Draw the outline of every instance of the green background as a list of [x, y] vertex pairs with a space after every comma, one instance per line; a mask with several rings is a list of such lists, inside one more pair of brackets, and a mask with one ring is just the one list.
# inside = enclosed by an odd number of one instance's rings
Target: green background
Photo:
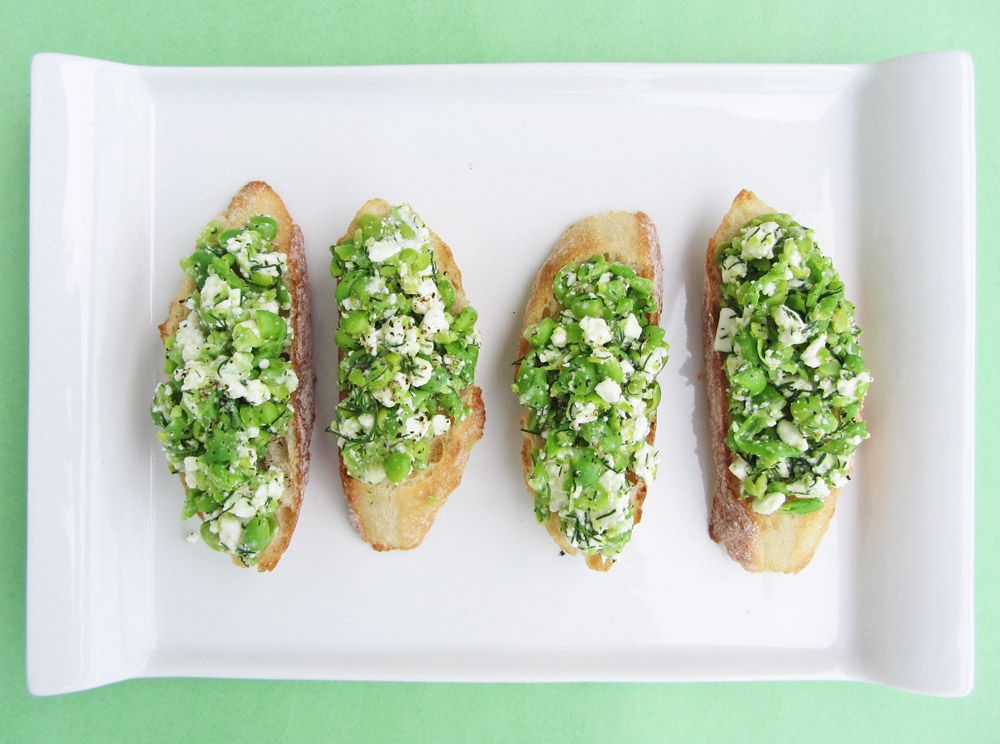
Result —
[[[372, 740], [601, 741], [868, 741], [996, 741], [1000, 735], [1000, 633], [997, 629], [1000, 547], [990, 539], [1000, 528], [995, 484], [1000, 481], [1000, 459], [989, 456], [996, 441], [1000, 398], [990, 375], [998, 360], [1000, 252], [1000, 174], [1000, 45], [1000, 2], [883, 0], [740, 2], [503, 2], [280, 3], [243, 0], [138, 3], [21, 1], [0, 6], [5, 27], [0, 52], [0, 222], [8, 236], [3, 252], [10, 280], [0, 298], [0, 405], [6, 424], [0, 431], [0, 470], [8, 478], [4, 492], [10, 530], [0, 550], [0, 741], [186, 741], [202, 737], [226, 741]], [[447, 62], [585, 61], [728, 62], [865, 62], [904, 54], [958, 48], [972, 53], [976, 68], [979, 199], [978, 342], [977, 455], [976, 686], [969, 698], [936, 699], [855, 683], [801, 683], [658, 685], [442, 685], [175, 680], [138, 680], [57, 698], [30, 698], [25, 684], [25, 494], [27, 366], [27, 222], [29, 65], [34, 52], [55, 51], [154, 65], [327, 65]]]

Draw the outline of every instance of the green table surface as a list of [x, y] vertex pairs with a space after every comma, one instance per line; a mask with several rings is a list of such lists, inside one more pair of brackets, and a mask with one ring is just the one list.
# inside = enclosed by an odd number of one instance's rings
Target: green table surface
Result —
[[[11, 531], [0, 550], [0, 741], [307, 741], [677, 741], [1000, 741], [1000, 632], [997, 628], [1000, 548], [990, 540], [1000, 527], [999, 458], [989, 456], [998, 436], [1000, 397], [990, 372], [1000, 350], [995, 324], [1000, 322], [1000, 209], [1000, 44], [1000, 3], [995, 0], [864, 0], [698, 1], [681, 3], [568, 1], [268, 3], [248, 0], [156, 2], [23, 0], [3, 3], [4, 42], [0, 45], [0, 223], [10, 235], [2, 254], [12, 280], [0, 298], [0, 408], [7, 424], [0, 431], [0, 470], [9, 479], [3, 490]], [[540, 61], [757, 62], [865, 62], [911, 53], [954, 49], [971, 52], [976, 69], [979, 200], [978, 319], [977, 476], [976, 685], [970, 697], [937, 700], [860, 683], [811, 683], [481, 685], [203, 680], [136, 680], [55, 698], [31, 698], [25, 681], [25, 479], [26, 467], [29, 67], [34, 52], [63, 52], [152, 65], [325, 65]]]

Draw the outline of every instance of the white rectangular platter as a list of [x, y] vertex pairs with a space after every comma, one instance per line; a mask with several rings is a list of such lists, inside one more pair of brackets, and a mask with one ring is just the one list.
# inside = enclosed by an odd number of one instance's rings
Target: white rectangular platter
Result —
[[[28, 576], [28, 682], [36, 695], [73, 691], [140, 675], [470, 681], [856, 679], [941, 695], [965, 695], [972, 686], [975, 291], [975, 165], [972, 64], [964, 53], [937, 53], [865, 65], [535, 65], [269, 69], [147, 68], [48, 54], [36, 56], [32, 68]], [[811, 565], [797, 576], [747, 574], [708, 538], [709, 446], [701, 358], [702, 265], [706, 242], [735, 194], [744, 186], [816, 230], [857, 304], [874, 385], [865, 408], [871, 431], [830, 531]], [[309, 263], [318, 390], [312, 473], [294, 541], [272, 575], [238, 570], [225, 557], [184, 541], [180, 488], [159, 451], [148, 410], [163, 358], [156, 329], [181, 278], [178, 261], [239, 186], [253, 178], [270, 181], [304, 231]], [[533, 276], [561, 231], [582, 216], [611, 209], [644, 210], [660, 229], [664, 272], [664, 326], [673, 351], [664, 375], [657, 442], [664, 464], [624, 559], [606, 576], [589, 572], [580, 560], [562, 556], [535, 519], [519, 468], [518, 404], [509, 389], [521, 311]], [[417, 551], [379, 554], [360, 541], [349, 525], [336, 466], [336, 440], [324, 432], [336, 401], [335, 309], [328, 250], [360, 204], [373, 195], [410, 204], [453, 246], [484, 337], [477, 378], [485, 393], [488, 422], [460, 486]]]

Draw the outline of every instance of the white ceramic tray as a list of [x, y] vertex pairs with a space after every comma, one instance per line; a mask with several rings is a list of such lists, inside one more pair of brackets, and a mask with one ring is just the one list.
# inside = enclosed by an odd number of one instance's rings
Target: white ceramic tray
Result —
[[[968, 693], [973, 679], [973, 554], [975, 201], [972, 64], [965, 54], [944, 53], [850, 66], [652, 65], [540, 65], [273, 69], [143, 68], [49, 54], [35, 57], [32, 72], [28, 624], [28, 682], [36, 695], [72, 691], [135, 676], [512, 681], [605, 680], [857, 679], [947, 696]], [[705, 242], [742, 186], [817, 229], [856, 299], [874, 384], [866, 409], [871, 431], [829, 534], [809, 568], [794, 577], [747, 574], [707, 538], [708, 442], [700, 349], [701, 266]], [[157, 447], [147, 408], [163, 362], [156, 328], [181, 277], [177, 263], [202, 227], [244, 182], [264, 178], [281, 194], [306, 235], [315, 318], [318, 412], [312, 474], [294, 541], [273, 576], [238, 570], [220, 555], [184, 541], [179, 488]], [[658, 443], [665, 462], [626, 557], [607, 576], [559, 553], [534, 518], [518, 465], [518, 406], [508, 388], [521, 311], [532, 277], [563, 228], [584, 215], [613, 208], [645, 210], [660, 228], [664, 267], [664, 324], [673, 352], [664, 376]], [[454, 248], [485, 339], [477, 379], [485, 391], [489, 422], [462, 481], [419, 551], [377, 554], [351, 532], [335, 470], [335, 440], [323, 432], [335, 400], [334, 308], [327, 249], [362, 202], [373, 195], [411, 203]]]

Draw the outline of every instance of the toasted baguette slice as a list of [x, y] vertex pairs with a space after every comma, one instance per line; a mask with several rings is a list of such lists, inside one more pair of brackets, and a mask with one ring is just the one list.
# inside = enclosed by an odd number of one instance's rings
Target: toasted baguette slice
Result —
[[[278, 222], [278, 233], [274, 243], [275, 248], [287, 256], [286, 286], [292, 298], [290, 315], [294, 333], [290, 356], [300, 385], [290, 398], [295, 412], [284, 439], [272, 442], [264, 466], [277, 466], [284, 472], [286, 484], [290, 484], [276, 513], [278, 525], [277, 532], [269, 546], [262, 552], [256, 567], [260, 573], [273, 570], [287, 548], [296, 525], [309, 468], [309, 447], [314, 417], [314, 374], [311, 362], [312, 344], [307, 272], [302, 233], [292, 220], [282, 200], [265, 182], [255, 181], [247, 184], [234, 196], [226, 211], [217, 218], [224, 230], [241, 228], [249, 218], [259, 215], [269, 216]], [[190, 313], [185, 303], [196, 287], [195, 282], [186, 276], [179, 291], [171, 303], [167, 319], [158, 327], [162, 341], [175, 333], [179, 325]], [[238, 565], [244, 565], [234, 556], [233, 561]], [[187, 487], [182, 473], [181, 482]]]
[[[481, 388], [471, 385], [462, 392], [463, 401], [472, 411], [464, 420], [455, 422], [448, 432], [433, 439], [428, 466], [425, 470], [416, 470], [401, 483], [396, 484], [387, 480], [377, 484], [369, 484], [349, 476], [339, 449], [340, 471], [351, 523], [362, 538], [378, 551], [414, 549], [420, 545], [433, 523], [437, 513], [460, 482], [473, 446], [483, 436], [486, 417]], [[451, 250], [432, 229], [430, 235], [437, 268], [453, 284], [455, 297], [454, 308], [459, 311], [469, 304], [462, 282], [462, 276]], [[353, 236], [362, 216], [371, 214], [383, 218], [390, 214], [392, 205], [384, 200], [376, 198], [368, 201], [359, 209], [338, 245]]]
[[751, 192], [743, 189], [736, 197], [716, 232], [709, 241], [705, 269], [706, 284], [704, 304], [704, 347], [707, 389], [715, 470], [715, 483], [709, 529], [711, 538], [725, 547], [730, 556], [749, 571], [798, 573], [810, 562], [827, 529], [835, 510], [839, 489], [831, 488], [822, 508], [814, 512], [800, 515], [780, 513], [761, 515], [752, 510], [750, 500], [741, 498], [739, 480], [729, 470], [733, 455], [725, 441], [731, 423], [728, 411], [728, 385], [723, 365], [724, 355], [713, 350], [721, 305], [721, 273], [716, 258], [719, 247], [734, 238], [751, 219], [776, 211]]
[[[552, 290], [553, 281], [559, 270], [569, 263], [579, 263], [599, 254], [605, 256], [608, 261], [625, 265], [652, 281], [658, 309], [662, 303], [661, 255], [656, 228], [648, 216], [641, 212], [610, 212], [588, 217], [571, 225], [560, 238], [536, 276], [527, 302], [517, 355], [519, 360], [528, 353], [530, 347], [522, 332], [546, 316], [555, 318], [562, 309]], [[522, 453], [523, 474], [529, 493], [534, 497], [534, 492], [528, 484], [532, 471], [531, 453], [545, 444], [540, 436], [525, 432], [523, 436]], [[544, 524], [553, 539], [565, 553], [576, 555], [578, 551], [560, 530], [558, 515], [553, 514]], [[640, 522], [646, 493], [645, 482], [629, 472], [628, 477], [633, 486], [632, 497], [636, 525]], [[585, 556], [587, 566], [595, 571], [607, 572], [614, 563], [610, 558], [596, 554]], [[654, 417], [646, 441], [653, 445], [657, 423]], [[529, 411], [525, 407], [520, 428], [526, 429]], [[659, 324], [660, 312], [649, 315], [649, 323]], [[515, 365], [514, 376], [516, 380], [519, 366]]]

